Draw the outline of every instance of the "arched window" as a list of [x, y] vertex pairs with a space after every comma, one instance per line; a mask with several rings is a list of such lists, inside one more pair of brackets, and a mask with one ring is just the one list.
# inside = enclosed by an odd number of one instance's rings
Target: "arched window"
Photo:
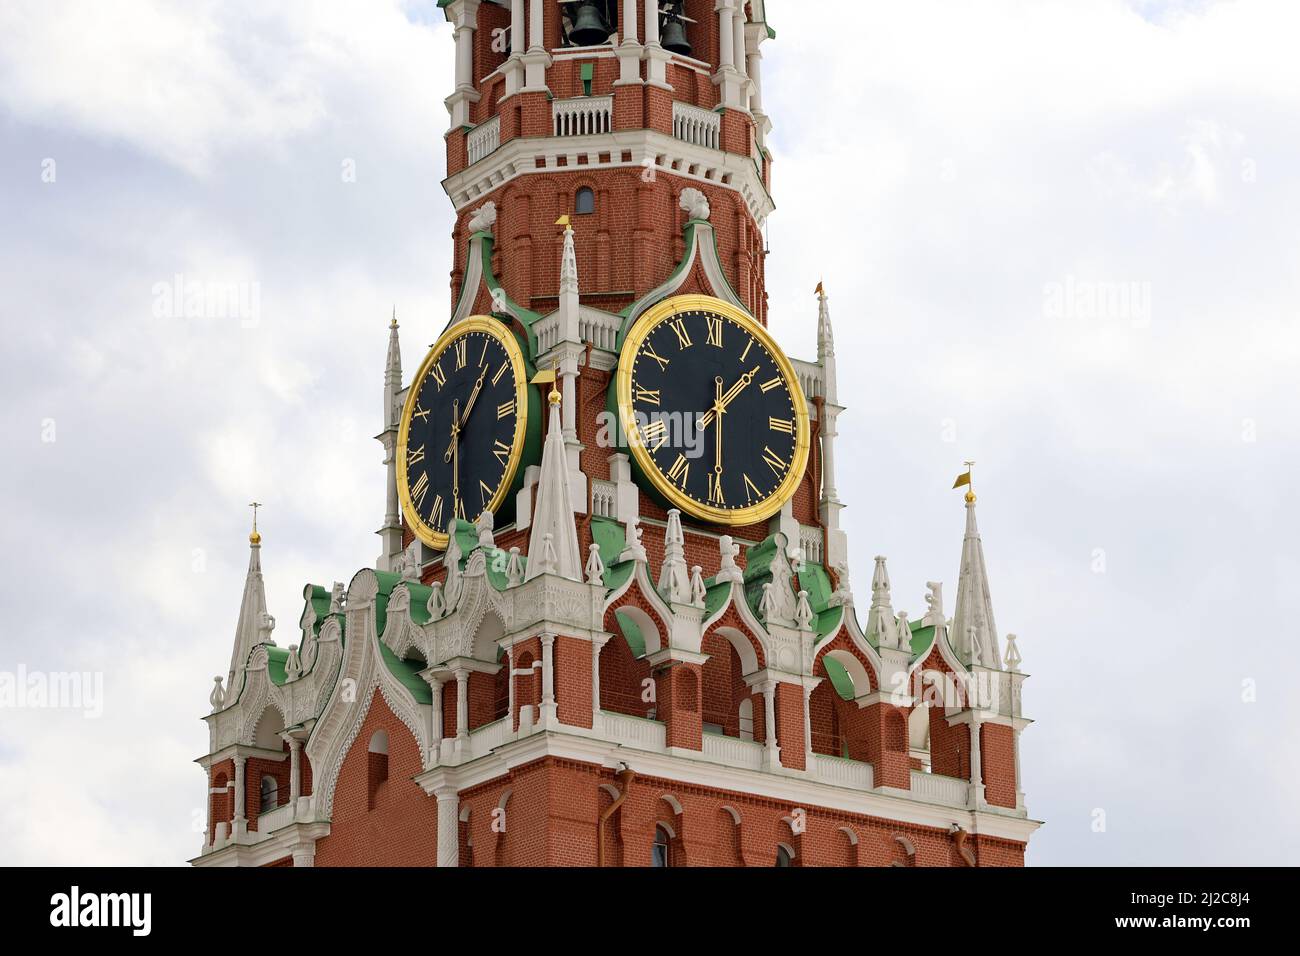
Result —
[[374, 809], [379, 788], [388, 778], [388, 755], [389, 739], [386, 731], [379, 730], [372, 735], [369, 742], [367, 755], [368, 761], [367, 771], [368, 783], [368, 809]]
[[575, 214], [580, 215], [586, 215], [594, 213], [595, 209], [595, 199], [593, 190], [587, 187], [582, 187], [577, 191], [575, 199]]
[[791, 867], [793, 864], [793, 853], [783, 844], [778, 846], [775, 864], [776, 867]]
[[664, 826], [660, 825], [655, 828], [654, 842], [652, 846], [651, 867], [671, 867], [671, 847], [670, 843], [671, 837]]
[[275, 777], [268, 775], [262, 775], [260, 783], [260, 812], [264, 813], [274, 809], [278, 806], [278, 784]]

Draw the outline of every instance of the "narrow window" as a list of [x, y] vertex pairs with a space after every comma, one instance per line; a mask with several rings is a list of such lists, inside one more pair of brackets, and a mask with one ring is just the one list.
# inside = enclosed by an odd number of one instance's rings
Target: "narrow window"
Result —
[[370, 739], [368, 747], [368, 809], [374, 809], [379, 788], [388, 778], [388, 736], [386, 731], [380, 730], [375, 732]]
[[577, 191], [575, 201], [575, 214], [582, 215], [594, 214], [595, 204], [594, 191], [587, 187], [582, 187]]
[[792, 866], [792, 855], [788, 849], [783, 845], [779, 845], [778, 848], [775, 865], [777, 867], [788, 867]]
[[654, 842], [652, 846], [652, 858], [651, 863], [652, 867], [667, 867], [671, 866], [670, 838], [664, 826], [656, 826]]
[[260, 812], [264, 813], [274, 809], [278, 806], [278, 784], [275, 777], [267, 775], [261, 777], [260, 788]]

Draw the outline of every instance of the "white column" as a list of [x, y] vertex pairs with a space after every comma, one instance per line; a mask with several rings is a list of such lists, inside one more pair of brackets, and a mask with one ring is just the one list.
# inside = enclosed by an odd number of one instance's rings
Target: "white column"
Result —
[[761, 53], [756, 49], [747, 54], [747, 73], [751, 82], [750, 97], [751, 112], [762, 112], [761, 63]]
[[1013, 748], [1015, 783], [1016, 809], [1024, 810], [1024, 794], [1021, 776], [1020, 745], [1020, 729], [1013, 729]]
[[717, 0], [716, 10], [718, 14], [720, 51], [718, 65], [720, 71], [734, 66], [735, 59], [734, 0]]
[[435, 791], [437, 802], [437, 867], [457, 867], [459, 863], [459, 825], [458, 793], [453, 787], [442, 787]]
[[301, 761], [300, 757], [301, 741], [294, 737], [289, 737], [290, 751], [290, 804], [296, 808], [298, 799], [301, 794]]
[[770, 752], [777, 749], [776, 717], [775, 710], [775, 681], [768, 680], [761, 683], [761, 689], [764, 697], [765, 729], [765, 745]]
[[647, 45], [660, 45], [660, 32], [658, 6], [658, 0], [645, 0], [645, 41]]
[[511, 37], [510, 50], [512, 55], [522, 54], [526, 48], [525, 25], [525, 0], [511, 0]]
[[985, 789], [982, 780], [982, 765], [980, 723], [977, 715], [973, 712], [970, 727], [971, 755], [971, 788], [970, 803], [972, 807], [977, 809], [985, 804]]
[[554, 672], [553, 649], [555, 638], [554, 634], [543, 633], [541, 637], [542, 649], [542, 688], [541, 713], [544, 722], [553, 719], [556, 709], [556, 703], [554, 693]]
[[302, 844], [294, 847], [292, 851], [293, 865], [296, 868], [310, 868], [314, 867], [315, 841], [307, 844]]
[[468, 723], [468, 670], [462, 668], [455, 671], [455, 676], [457, 683], [457, 726], [456, 749], [460, 753], [468, 743], [469, 734]]
[[747, 67], [745, 49], [745, 16], [742, 3], [737, 9], [733, 19], [734, 38], [733, 43], [733, 66], [744, 75]]
[[430, 682], [432, 699], [431, 704], [431, 729], [430, 738], [431, 748], [430, 761], [434, 764], [438, 763], [444, 733], [443, 716], [443, 683], [441, 679], [433, 678]]
[[530, 0], [529, 50], [545, 50], [544, 33], [544, 4], [547, 0]]
[[[621, 25], [624, 43], [636, 43], [638, 39], [637, 18], [637, 0], [623, 0], [623, 9]], [[657, 7], [657, 0], [653, 3]]]
[[837, 436], [836, 422], [837, 410], [828, 403], [823, 403], [822, 410], [824, 419], [821, 439], [822, 449], [822, 478], [823, 482], [822, 499], [828, 501], [838, 501], [835, 481], [834, 440]]
[[805, 686], [803, 690], [804, 741], [805, 753], [805, 767], [811, 769], [813, 751], [812, 744], [810, 713], [810, 698], [813, 688]]
[[562, 432], [566, 444], [577, 442], [575, 382], [577, 377], [576, 360], [571, 371], [569, 367], [570, 363], [566, 360], [563, 364], [561, 373], [562, 395]]
[[246, 757], [237, 754], [234, 759], [234, 815], [233, 828], [236, 836], [241, 836], [246, 833], [247, 823], [245, 815], [245, 767]]
[[472, 87], [473, 43], [475, 27], [465, 24], [459, 24], [454, 28], [455, 51], [456, 84], [457, 88]]
[[601, 709], [600, 700], [600, 686], [599, 663], [600, 654], [606, 641], [602, 640], [593, 640], [592, 647], [592, 715], [593, 727], [595, 727], [597, 716]]
[[508, 711], [511, 731], [516, 727], [516, 697], [514, 660], [513, 653], [513, 644], [506, 649], [506, 665], [508, 669]]
[[205, 851], [213, 841], [214, 833], [213, 807], [214, 797], [216, 792], [212, 785], [210, 770], [208, 770], [207, 785], [205, 788], [206, 796], [205, 800], [206, 806], [206, 828], [204, 834], [204, 847]]

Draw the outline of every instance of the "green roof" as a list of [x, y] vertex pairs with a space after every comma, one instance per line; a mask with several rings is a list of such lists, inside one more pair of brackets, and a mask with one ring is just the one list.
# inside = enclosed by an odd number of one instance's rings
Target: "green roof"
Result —
[[379, 645], [384, 663], [390, 672], [407, 688], [419, 704], [432, 704], [431, 686], [417, 674], [425, 665], [400, 658], [380, 640]]
[[640, 629], [632, 619], [622, 611], [616, 611], [616, 619], [625, 638], [635, 657], [639, 658], [645, 656], [645, 641]]
[[[827, 656], [822, 658], [821, 662], [838, 696], [845, 700], [853, 700], [858, 693], [845, 667], [832, 657]], [[867, 693], [870, 688], [866, 688], [859, 693]]]
[[279, 687], [286, 683], [286, 664], [289, 653], [287, 649], [265, 644], [268, 658], [268, 675], [273, 683]]

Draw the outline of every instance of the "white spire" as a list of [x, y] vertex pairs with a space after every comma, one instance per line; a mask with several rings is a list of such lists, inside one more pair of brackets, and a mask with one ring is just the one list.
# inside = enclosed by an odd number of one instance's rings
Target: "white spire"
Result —
[[680, 518], [680, 509], [671, 509], [668, 513], [668, 521], [665, 531], [664, 546], [664, 559], [657, 588], [670, 603], [688, 604], [691, 600], [691, 588], [684, 546], [684, 535]]
[[818, 334], [818, 359], [821, 363], [825, 358], [834, 356], [834, 340], [828, 304], [828, 297], [820, 283], [817, 294], [819, 301]]
[[390, 332], [384, 379], [385, 403], [385, 417], [383, 422], [385, 427], [394, 427], [398, 424], [399, 410], [395, 408], [395, 400], [402, 387], [402, 371], [398, 326], [394, 306], [390, 327]]
[[578, 273], [574, 240], [574, 231], [565, 216], [560, 221], [564, 226], [563, 248], [561, 261], [558, 306], [560, 341], [581, 342], [579, 318], [580, 306]]
[[549, 421], [536, 491], [536, 500], [529, 544], [525, 582], [542, 573], [552, 573], [574, 581], [583, 581], [583, 563], [580, 552], [570, 490], [565, 446], [562, 433], [560, 393], [552, 391], [549, 396]]
[[967, 663], [997, 668], [1000, 658], [982, 545], [975, 517], [976, 500], [973, 492], [966, 495], [966, 521], [955, 609], [952, 625], [952, 638], [959, 657]]
[[274, 619], [268, 614], [260, 560], [261, 537], [254, 518], [253, 529], [249, 536], [250, 555], [226, 686], [225, 699], [233, 704], [242, 689], [242, 677], [250, 652], [257, 643], [271, 643], [271, 632], [275, 625]]
[[402, 386], [402, 370], [398, 326], [394, 307], [391, 322], [383, 388], [384, 406], [383, 428], [377, 438], [384, 447], [386, 472], [386, 501], [384, 522], [377, 534], [381, 537], [382, 551], [377, 561], [379, 570], [391, 570], [402, 550], [402, 530], [400, 516], [400, 503], [397, 482], [396, 453], [401, 410], [398, 399]]
[[884, 556], [876, 556], [872, 582], [872, 601], [868, 616], [867, 631], [868, 636], [874, 636], [878, 645], [882, 647], [893, 648], [898, 645], [897, 624], [891, 602], [890, 581]]

